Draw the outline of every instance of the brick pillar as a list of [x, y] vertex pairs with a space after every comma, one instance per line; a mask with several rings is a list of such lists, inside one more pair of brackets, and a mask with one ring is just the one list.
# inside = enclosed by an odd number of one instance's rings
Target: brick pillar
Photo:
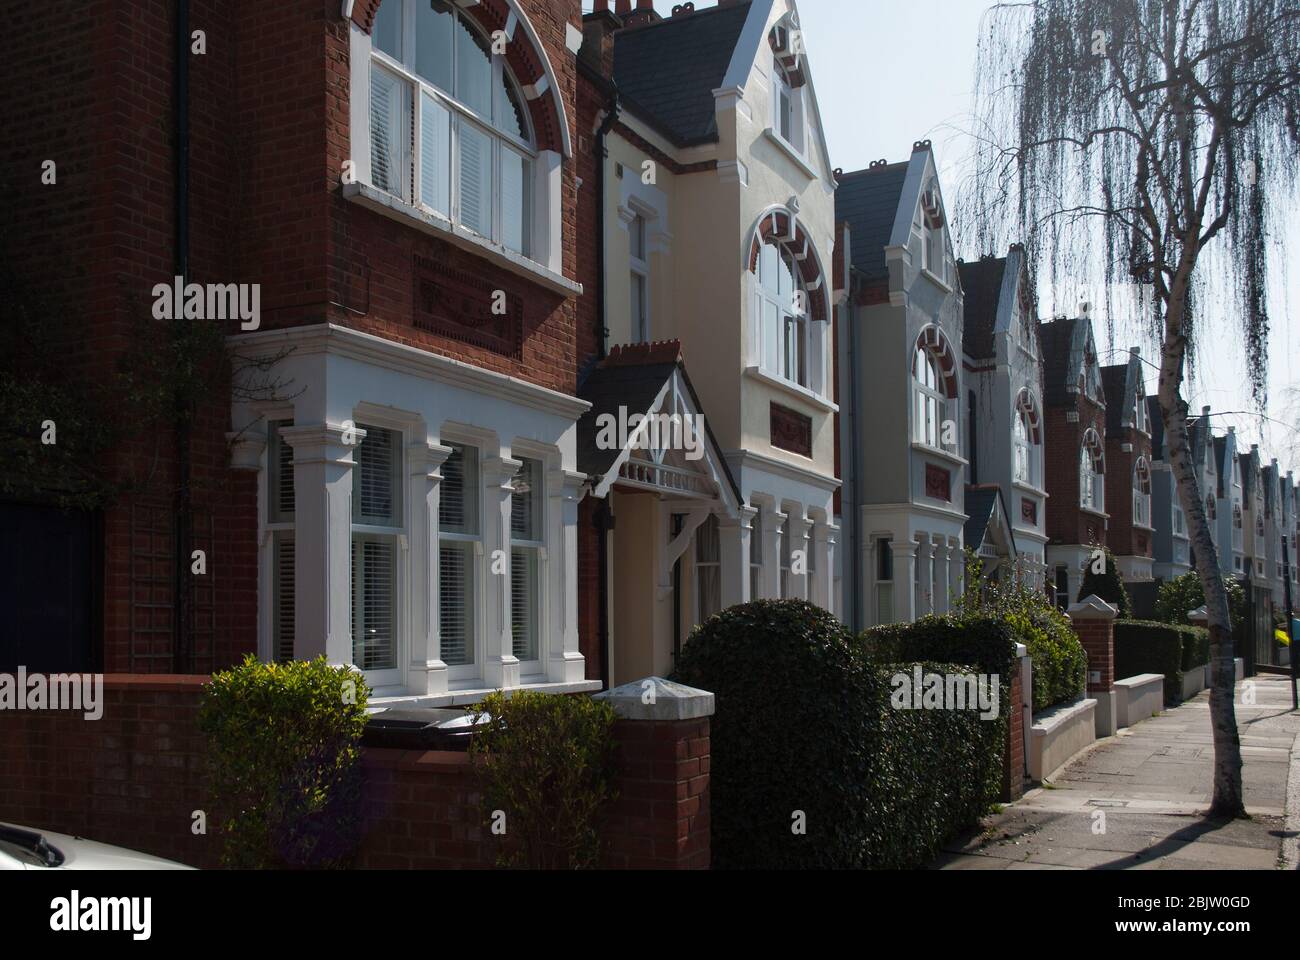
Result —
[[1095, 595], [1090, 595], [1066, 611], [1085, 650], [1088, 660], [1087, 696], [1097, 700], [1096, 719], [1096, 734], [1098, 738], [1113, 735], [1117, 728], [1115, 693], [1114, 648], [1113, 623], [1119, 611]]
[[1023, 794], [1025, 775], [1024, 719], [1022, 705], [1023, 691], [1018, 660], [1013, 667], [1013, 673], [1009, 684], [1008, 702], [1005, 706], [1008, 716], [1006, 748], [1004, 752], [1004, 763], [1001, 802], [1009, 802], [1020, 798]]
[[595, 699], [608, 700], [620, 717], [613, 732], [618, 746], [618, 797], [611, 808], [602, 834], [606, 844], [605, 867], [637, 869], [707, 869], [710, 865], [709, 773], [710, 759], [709, 717], [714, 713], [714, 694], [651, 676], [597, 695]]

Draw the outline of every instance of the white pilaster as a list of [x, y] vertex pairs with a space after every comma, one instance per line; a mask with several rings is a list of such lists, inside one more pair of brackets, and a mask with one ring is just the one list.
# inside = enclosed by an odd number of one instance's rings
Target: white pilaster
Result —
[[485, 643], [486, 648], [483, 669], [483, 680], [487, 686], [498, 689], [516, 688], [520, 682], [520, 661], [514, 656], [511, 623], [511, 559], [510, 536], [512, 481], [522, 464], [521, 460], [497, 456], [484, 458], [482, 465], [484, 520], [484, 541], [487, 552]]
[[916, 597], [916, 571], [918, 544], [913, 540], [896, 540], [893, 546], [895, 602], [895, 621], [900, 622], [912, 622], [917, 618]]
[[950, 610], [950, 555], [949, 548], [946, 542], [941, 540], [934, 546], [934, 554], [935, 560], [933, 569], [935, 574], [934, 591], [934, 613], [945, 614]]
[[835, 528], [823, 518], [819, 518], [813, 523], [810, 549], [816, 558], [816, 564], [811, 579], [809, 598], [811, 602], [838, 615], [838, 611], [834, 610], [834, 566]]
[[721, 601], [723, 609], [750, 601], [750, 571], [749, 560], [753, 518], [757, 512], [754, 508], [741, 505], [739, 518], [718, 516], [720, 547]]
[[411, 653], [407, 670], [408, 693], [420, 696], [445, 693], [448, 688], [447, 666], [440, 656], [440, 579], [439, 510], [441, 467], [453, 451], [451, 447], [427, 441], [408, 445], [408, 456], [411, 478], [409, 498], [412, 536], [410, 581], [414, 592], [414, 602], [409, 605], [413, 618], [411, 629]]
[[764, 599], [781, 599], [781, 570], [782, 526], [786, 519], [786, 515], [775, 508], [763, 505], [763, 539], [762, 587]]
[[792, 512], [789, 517], [787, 531], [791, 539], [791, 571], [789, 577], [789, 589], [791, 598], [810, 599], [809, 585], [812, 578], [808, 571], [811, 543], [810, 535], [813, 522], [800, 507], [797, 512]]
[[959, 538], [949, 538], [949, 575], [948, 579], [949, 591], [954, 599], [963, 595], [964, 591], [965, 559], [965, 551]]
[[550, 585], [547, 593], [550, 606], [549, 629], [545, 641], [547, 678], [555, 683], [585, 680], [585, 660], [579, 648], [577, 580], [578, 549], [577, 544], [578, 508], [587, 478], [585, 474], [562, 470], [553, 470], [548, 473], [549, 528], [545, 583]]

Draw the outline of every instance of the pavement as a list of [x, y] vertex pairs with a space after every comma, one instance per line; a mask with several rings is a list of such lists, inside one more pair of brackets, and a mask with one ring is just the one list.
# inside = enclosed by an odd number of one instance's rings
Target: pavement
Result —
[[1213, 823], [1201, 817], [1211, 800], [1213, 751], [1207, 690], [1179, 706], [1094, 744], [1042, 784], [983, 821], [982, 829], [951, 841], [930, 868], [971, 870], [1076, 869], [1296, 869], [1300, 828], [1300, 713], [1292, 712], [1289, 680], [1281, 677], [1258, 676], [1236, 684], [1236, 716], [1242, 744], [1244, 793], [1249, 819]]

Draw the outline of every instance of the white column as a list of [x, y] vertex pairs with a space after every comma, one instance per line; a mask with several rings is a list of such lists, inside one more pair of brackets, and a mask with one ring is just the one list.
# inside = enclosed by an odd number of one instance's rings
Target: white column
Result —
[[719, 516], [721, 602], [724, 609], [750, 601], [750, 542], [752, 531], [752, 519], [757, 512], [754, 508], [741, 505], [739, 518]]
[[817, 560], [811, 579], [809, 597], [811, 602], [833, 613], [838, 613], [834, 608], [834, 529], [822, 516], [813, 522], [810, 550]]
[[577, 582], [578, 549], [577, 542], [578, 508], [587, 478], [585, 474], [558, 469], [549, 471], [547, 487], [550, 502], [544, 584], [549, 585], [542, 603], [550, 605], [549, 616], [545, 621], [550, 627], [545, 641], [547, 679], [557, 682], [570, 682], [585, 680], [585, 660], [579, 649]]
[[918, 543], [917, 560], [920, 573], [916, 617], [921, 617], [934, 612], [934, 582], [933, 578], [934, 568], [933, 560], [934, 554], [934, 543], [928, 538]]
[[412, 612], [411, 651], [407, 671], [407, 689], [410, 694], [421, 696], [444, 693], [448, 690], [447, 666], [440, 654], [440, 581], [439, 508], [441, 467], [453, 452], [452, 448], [429, 440], [408, 445], [410, 476], [411, 559], [410, 582], [413, 596], [408, 608]]
[[366, 433], [357, 427], [346, 431], [339, 424], [327, 423], [289, 427], [281, 430], [281, 437], [293, 447], [295, 498], [295, 660], [310, 660], [323, 654], [332, 666], [352, 664], [351, 610], [351, 515], [353, 452]]
[[807, 600], [810, 596], [809, 586], [812, 578], [809, 574], [812, 520], [807, 517], [801, 506], [796, 512], [792, 512], [789, 517], [787, 531], [791, 539], [791, 572], [789, 577], [791, 597]]
[[781, 548], [781, 528], [787, 515], [772, 507], [763, 505], [763, 536], [762, 589], [764, 598], [773, 599], [781, 598], [780, 580]]
[[911, 622], [917, 618], [915, 585], [918, 544], [915, 540], [902, 539], [893, 542], [893, 566], [895, 597], [895, 620], [899, 622]]
[[949, 563], [950, 558], [949, 547], [945, 541], [939, 540], [934, 547], [934, 554], [935, 560], [933, 568], [934, 572], [934, 612], [938, 614], [945, 614], [949, 611], [951, 603], [949, 593], [950, 568]]
[[484, 458], [482, 466], [484, 521], [484, 540], [487, 556], [485, 583], [485, 652], [482, 678], [487, 686], [498, 689], [518, 688], [520, 681], [520, 662], [513, 654], [511, 619], [510, 533], [512, 481], [522, 464], [520, 460], [500, 456]]
[[965, 552], [959, 538], [949, 538], [949, 588], [954, 598], [962, 596], [964, 592]]

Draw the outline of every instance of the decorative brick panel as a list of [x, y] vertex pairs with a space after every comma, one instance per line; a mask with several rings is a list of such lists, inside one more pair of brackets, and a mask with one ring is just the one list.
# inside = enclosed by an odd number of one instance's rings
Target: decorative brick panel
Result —
[[1036, 501], [1026, 498], [1021, 498], [1021, 517], [1023, 521], [1032, 524], [1037, 524], [1038, 511]]
[[770, 441], [772, 446], [807, 457], [812, 457], [812, 423], [811, 418], [796, 411], [773, 402], [770, 406]]
[[946, 469], [934, 464], [927, 463], [925, 470], [925, 496], [951, 503], [951, 473]]

